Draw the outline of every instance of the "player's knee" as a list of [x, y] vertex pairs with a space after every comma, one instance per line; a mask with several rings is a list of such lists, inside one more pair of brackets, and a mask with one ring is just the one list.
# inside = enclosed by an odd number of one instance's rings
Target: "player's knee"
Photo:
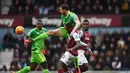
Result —
[[41, 65], [43, 69], [48, 69], [48, 65], [46, 61], [40, 64]]
[[58, 69], [64, 68], [62, 67], [62, 63], [61, 60], [58, 64]]
[[58, 65], [58, 69], [62, 69], [66, 67], [66, 66], [63, 62], [59, 61]]
[[87, 64], [83, 64], [84, 69], [85, 67], [84, 71], [87, 71], [88, 69], [88, 64], [86, 63]]
[[35, 71], [36, 67], [30, 67], [31, 72], [32, 71]]
[[88, 70], [88, 64], [86, 64], [88, 63], [84, 64], [81, 66], [80, 67], [81, 72], [84, 72]]

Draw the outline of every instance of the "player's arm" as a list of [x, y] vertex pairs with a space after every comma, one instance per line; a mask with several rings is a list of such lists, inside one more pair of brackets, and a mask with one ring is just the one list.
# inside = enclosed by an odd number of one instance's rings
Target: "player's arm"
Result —
[[80, 41], [76, 41], [76, 45], [70, 49], [73, 50], [74, 50], [81, 46], [88, 46], [88, 44], [83, 43], [85, 42]]
[[93, 54], [93, 53], [90, 47], [86, 47], [86, 51], [87, 49], [88, 51], [92, 56]]
[[81, 24], [79, 20], [77, 15], [75, 14], [73, 17], [73, 19], [76, 24], [71, 33], [70, 34], [71, 37], [73, 33], [79, 28]]
[[76, 45], [74, 47], [70, 48], [71, 51], [76, 49], [81, 46], [80, 43], [80, 41], [76, 41]]
[[80, 40], [79, 34], [75, 33], [74, 33], [72, 37], [73, 37], [76, 43], [76, 45], [69, 50], [74, 50], [81, 46], [88, 46], [88, 44], [86, 44]]

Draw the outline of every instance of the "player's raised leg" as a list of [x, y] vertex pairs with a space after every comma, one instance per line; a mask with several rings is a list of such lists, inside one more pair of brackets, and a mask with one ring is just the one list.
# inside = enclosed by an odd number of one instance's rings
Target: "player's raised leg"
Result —
[[58, 29], [51, 30], [47, 32], [49, 34], [47, 35], [54, 36], [62, 36], [62, 34], [60, 30], [60, 28], [56, 28]]
[[69, 37], [69, 35], [65, 28], [66, 27], [61, 27], [53, 30], [51, 30], [46, 33], [50, 36], [56, 36], [65, 37], [65, 38]]

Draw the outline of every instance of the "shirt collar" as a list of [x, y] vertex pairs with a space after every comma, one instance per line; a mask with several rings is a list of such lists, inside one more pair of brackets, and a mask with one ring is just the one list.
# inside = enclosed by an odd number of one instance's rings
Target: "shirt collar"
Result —
[[38, 31], [42, 31], [37, 28], [36, 29]]
[[67, 18], [71, 12], [69, 10], [68, 13], [66, 17], [64, 18]]

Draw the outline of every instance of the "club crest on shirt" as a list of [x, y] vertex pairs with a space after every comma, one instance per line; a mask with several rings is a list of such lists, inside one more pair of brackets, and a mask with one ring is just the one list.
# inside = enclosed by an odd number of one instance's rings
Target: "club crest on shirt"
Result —
[[78, 17], [74, 16], [74, 20], [78, 19], [76, 18]]

